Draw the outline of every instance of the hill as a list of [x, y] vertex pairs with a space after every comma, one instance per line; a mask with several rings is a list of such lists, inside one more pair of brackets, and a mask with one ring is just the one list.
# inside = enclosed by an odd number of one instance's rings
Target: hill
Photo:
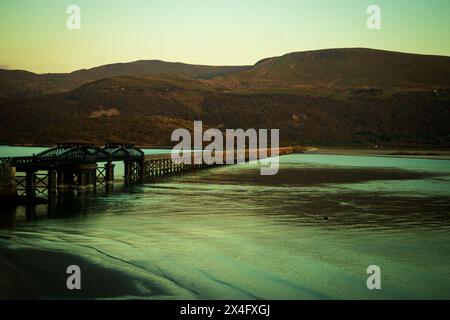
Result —
[[220, 67], [198, 66], [152, 60], [102, 66], [88, 70], [81, 70], [68, 74], [37, 75], [26, 71], [0, 71], [0, 144], [50, 144], [62, 141], [88, 141], [101, 144], [110, 141], [126, 141], [142, 145], [169, 146], [172, 131], [177, 128], [192, 128], [193, 120], [203, 120], [205, 126], [217, 128], [280, 128], [282, 144], [303, 144], [329, 146], [420, 146], [450, 147], [450, 58], [399, 53], [367, 49], [332, 49], [293, 53], [260, 61], [254, 67]]
[[351, 49], [334, 49], [300, 52], [291, 53], [283, 56], [265, 59], [257, 63], [253, 68], [228, 75], [224, 78], [225, 83], [231, 83], [246, 87], [285, 87], [303, 89], [328, 89], [343, 90], [347, 89], [366, 88], [422, 90], [427, 90], [435, 87], [446, 86], [450, 85], [450, 57], [411, 54], [369, 49], [353, 48]]
[[0, 70], [0, 97], [11, 97], [36, 96], [57, 93], [66, 92], [84, 84], [101, 79], [119, 76], [150, 77], [159, 76], [172, 76], [193, 79], [210, 79], [216, 77], [223, 76], [229, 73], [245, 70], [250, 67], [244, 66], [212, 66], [192, 65], [180, 63], [173, 63], [156, 60], [145, 60], [127, 63], [111, 64], [93, 68], [75, 71], [71, 73], [51, 74], [36, 74], [31, 72], [19, 70]]
[[202, 83], [194, 80], [143, 79], [130, 77], [114, 77], [93, 82], [66, 93], [27, 98], [0, 98], [0, 143], [52, 144], [61, 141], [88, 141], [101, 144], [110, 141], [126, 141], [142, 145], [169, 146], [172, 131], [177, 128], [191, 128], [195, 119], [203, 120], [205, 126], [217, 128], [280, 128], [281, 142], [286, 145], [371, 146], [376, 144], [386, 146], [429, 146], [450, 147], [450, 129], [448, 125], [450, 118], [450, 91], [432, 92], [411, 92], [399, 93], [383, 97], [359, 96], [346, 99], [306, 95], [299, 93], [270, 93], [260, 92], [230, 93], [202, 87]]
[[40, 96], [40, 95], [64, 92], [77, 87], [85, 83], [82, 79], [71, 77], [66, 74], [45, 74], [41, 75], [26, 71], [18, 70], [0, 70], [0, 97], [21, 97]]
[[208, 66], [166, 62], [158, 60], [144, 60], [127, 63], [112, 64], [60, 74], [35, 74], [30, 72], [17, 70], [0, 70], [0, 97], [29, 96], [66, 92], [87, 83], [101, 79], [120, 76], [144, 77], [179, 77], [187, 79], [208, 80], [203, 83], [224, 90], [291, 90], [301, 91], [311, 94], [329, 94], [353, 91], [375, 93], [418, 90], [429, 90], [440, 87], [448, 87], [450, 83], [450, 57], [411, 54], [370, 49], [353, 48], [351, 49], [334, 49], [289, 53], [284, 56], [264, 59], [252, 66]]
[[174, 63], [157, 60], [143, 60], [127, 63], [110, 64], [86, 70], [79, 70], [71, 73], [70, 76], [78, 79], [82, 79], [85, 81], [93, 81], [105, 78], [120, 76], [126, 76], [143, 77], [167, 75], [195, 79], [208, 79], [248, 69], [251, 66], [213, 66], [195, 65], [180, 63]]

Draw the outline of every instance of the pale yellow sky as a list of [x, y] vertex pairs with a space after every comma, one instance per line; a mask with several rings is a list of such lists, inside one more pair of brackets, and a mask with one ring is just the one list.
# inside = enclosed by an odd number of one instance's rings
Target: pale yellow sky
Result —
[[[1, 0], [0, 5], [0, 68], [23, 69], [40, 73], [49, 72], [66, 72], [111, 63], [150, 59], [214, 65], [234, 65], [253, 64], [260, 59], [296, 51], [343, 47], [366, 47], [407, 52], [444, 55], [450, 55], [450, 18], [450, 0], [376, 0], [382, 12], [382, 30], [368, 30], [366, 26], [367, 15], [366, 8], [375, 1], [357, 0], [139, 0], [119, 1], [93, 0], [39, 0]], [[68, 16], [66, 9], [71, 4], [77, 4], [81, 10], [81, 30], [68, 30], [66, 24]]]

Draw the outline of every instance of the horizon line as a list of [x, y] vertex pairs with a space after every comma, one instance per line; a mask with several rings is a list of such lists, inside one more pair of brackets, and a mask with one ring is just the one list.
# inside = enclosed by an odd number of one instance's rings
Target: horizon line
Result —
[[430, 56], [439, 57], [450, 58], [450, 55], [439, 54], [423, 53], [412, 52], [391, 50], [375, 48], [365, 47], [337, 47], [333, 48], [311, 49], [310, 50], [294, 51], [279, 55], [271, 56], [264, 58], [260, 59], [253, 64], [244, 64], [240, 65], [236, 64], [232, 65], [226, 65], [216, 64], [218, 65], [206, 64], [193, 63], [178, 61], [171, 61], [154, 58], [152, 59], [143, 59], [133, 60], [122, 62], [112, 62], [78, 69], [68, 72], [35, 72], [24, 69], [4, 68], [9, 66], [0, 64], [1, 67], [0, 70], [7, 71], [27, 72], [38, 75], [48, 75], [71, 74], [80, 71], [86, 71], [105, 66], [115, 65], [122, 64], [130, 64], [138, 62], [145, 62], [151, 61], [168, 63], [173, 64], [181, 64], [194, 66], [211, 67], [251, 67], [255, 66], [262, 61], [270, 59], [279, 58], [290, 54], [299, 53], [313, 52], [335, 50], [353, 50], [357, 49], [378, 51], [382, 51], [386, 52], [407, 54], [411, 55]]

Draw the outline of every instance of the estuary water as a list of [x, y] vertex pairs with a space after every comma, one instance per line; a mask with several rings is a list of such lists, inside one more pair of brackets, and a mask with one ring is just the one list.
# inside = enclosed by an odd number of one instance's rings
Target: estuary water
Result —
[[[60, 197], [52, 214], [48, 216], [46, 205], [39, 206], [33, 219], [27, 218], [25, 208], [2, 208], [0, 215], [14, 215], [0, 231], [0, 295], [11, 297], [69, 298], [224, 299], [450, 299], [450, 160], [307, 154], [295, 154], [280, 157], [280, 173], [276, 176], [260, 177], [258, 164], [226, 166], [165, 178], [152, 184], [125, 189], [118, 183], [112, 193], [101, 192]], [[76, 292], [68, 291], [65, 286], [67, 265], [78, 264], [82, 271], [83, 290]], [[381, 290], [367, 290], [367, 268], [372, 265], [381, 267]], [[0, 157], [37, 153], [38, 149], [0, 147]]]

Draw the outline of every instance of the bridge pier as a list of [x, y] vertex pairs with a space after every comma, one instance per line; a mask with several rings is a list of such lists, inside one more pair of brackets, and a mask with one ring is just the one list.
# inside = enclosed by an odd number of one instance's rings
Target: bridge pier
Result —
[[96, 163], [94, 167], [93, 165], [91, 169], [87, 174], [87, 185], [89, 190], [96, 190], [97, 183], [96, 170]]
[[36, 196], [36, 174], [35, 176], [36, 171], [33, 169], [26, 171], [26, 177], [25, 182], [26, 180], [26, 187], [25, 185], [26, 191], [25, 190], [27, 199], [34, 199]]
[[60, 169], [58, 169], [57, 174], [57, 183], [56, 187], [57, 191], [62, 191], [66, 190], [66, 184], [65, 184], [67, 179], [65, 176], [65, 172]]
[[15, 168], [12, 164], [11, 159], [0, 159], [0, 200], [8, 201], [16, 197], [17, 193], [16, 185], [14, 177], [15, 177]]
[[82, 165], [79, 169], [81, 171], [77, 174], [79, 175], [77, 187], [79, 191], [85, 191], [94, 190], [96, 186], [96, 171], [97, 165], [95, 164], [90, 164], [86, 165]]
[[115, 164], [109, 162], [107, 163], [106, 163], [104, 167], [105, 171], [105, 185], [113, 185], [114, 183], [114, 172]]
[[97, 166], [94, 162], [94, 164], [79, 164], [68, 166], [58, 168], [57, 181], [57, 185], [58, 190], [63, 191], [72, 190], [85, 191], [95, 189], [96, 185], [96, 176]]
[[131, 161], [124, 161], [124, 181], [125, 185], [129, 185], [131, 184], [132, 176], [132, 165]]
[[54, 169], [50, 169], [48, 172], [48, 194], [51, 195], [55, 195], [57, 192], [57, 171]]

